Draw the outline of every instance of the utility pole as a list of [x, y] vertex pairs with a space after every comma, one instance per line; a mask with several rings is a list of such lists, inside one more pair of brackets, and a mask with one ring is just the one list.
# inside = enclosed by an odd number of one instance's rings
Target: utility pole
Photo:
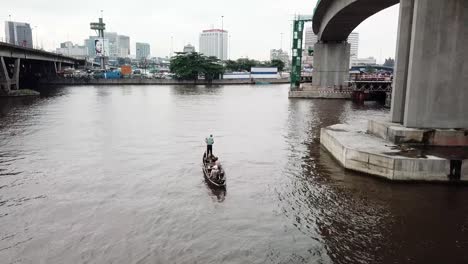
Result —
[[281, 37], [280, 44], [280, 50], [282, 50], [283, 44], [283, 33], [280, 33]]
[[228, 60], [230, 60], [231, 56], [231, 47], [230, 42], [231, 44], [231, 35], [228, 35]]
[[39, 49], [37, 34], [39, 34], [37, 32], [37, 28], [39, 27], [35, 26], [34, 25], [35, 33], [35, 37], [36, 49]]
[[171, 36], [171, 47], [170, 54], [170, 58], [172, 58], [173, 54], [173, 36]]

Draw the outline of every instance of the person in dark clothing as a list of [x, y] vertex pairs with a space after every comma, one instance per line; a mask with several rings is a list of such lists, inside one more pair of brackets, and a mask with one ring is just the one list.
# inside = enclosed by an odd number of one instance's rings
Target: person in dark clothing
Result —
[[463, 164], [463, 161], [461, 160], [451, 160], [450, 163], [450, 171], [449, 178], [453, 180], [460, 180], [461, 176], [461, 168]]

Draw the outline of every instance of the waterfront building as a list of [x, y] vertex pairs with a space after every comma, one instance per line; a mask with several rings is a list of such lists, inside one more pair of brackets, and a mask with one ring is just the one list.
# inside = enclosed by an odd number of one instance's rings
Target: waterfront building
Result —
[[138, 42], [136, 44], [136, 58], [140, 60], [140, 59], [144, 59], [149, 57], [150, 53], [150, 44], [146, 43], [142, 43]]
[[376, 65], [377, 63], [375, 58], [373, 57], [369, 57], [367, 58], [352, 58], [351, 61], [351, 66], [366, 65]]
[[5, 34], [6, 42], [12, 44], [25, 47], [32, 48], [33, 48], [33, 44], [32, 31], [30, 25], [31, 24], [26, 23], [9, 21], [5, 21]]
[[203, 30], [199, 38], [199, 48], [201, 53], [207, 56], [212, 56], [216, 57], [221, 60], [227, 60], [228, 42], [228, 31], [220, 29], [211, 29], [209, 30]]
[[290, 58], [288, 52], [284, 51], [281, 49], [271, 49], [270, 52], [270, 60], [280, 60], [284, 62], [285, 66], [285, 68], [289, 68], [290, 64]]
[[184, 46], [183, 51], [185, 53], [189, 53], [196, 52], [196, 50], [194, 46], [190, 44], [188, 44]]
[[88, 56], [88, 50], [87, 46], [80, 46], [69, 41], [66, 42], [62, 43], [61, 43], [59, 48], [56, 49], [56, 53], [61, 54], [67, 56], [74, 57], [78, 59], [86, 59]]

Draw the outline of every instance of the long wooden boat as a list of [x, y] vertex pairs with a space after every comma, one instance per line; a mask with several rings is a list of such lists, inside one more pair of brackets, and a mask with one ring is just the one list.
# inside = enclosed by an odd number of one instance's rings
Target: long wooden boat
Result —
[[219, 179], [212, 179], [210, 178], [211, 170], [212, 166], [214, 166], [214, 164], [211, 160], [207, 159], [206, 152], [205, 152], [203, 156], [203, 166], [202, 168], [204, 175], [206, 181], [213, 186], [217, 187], [222, 188], [226, 186], [225, 172], [222, 169], [221, 175], [218, 176]]

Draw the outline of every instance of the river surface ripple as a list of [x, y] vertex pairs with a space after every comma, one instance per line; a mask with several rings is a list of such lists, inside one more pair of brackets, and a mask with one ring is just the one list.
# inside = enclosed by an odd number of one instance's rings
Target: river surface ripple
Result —
[[[468, 189], [463, 186], [423, 184], [396, 184], [344, 170], [319, 145], [320, 128], [337, 123], [355, 121], [362, 122], [369, 118], [387, 116], [389, 111], [374, 103], [358, 106], [346, 101], [332, 100], [288, 100], [288, 85], [258, 86], [223, 86], [215, 87], [193, 86], [81, 86], [52, 89], [39, 99], [0, 100], [0, 263], [303, 263], [468, 263]], [[215, 136], [214, 152], [223, 160], [228, 179], [226, 191], [211, 189], [202, 178], [201, 163], [205, 137], [211, 133]]]

